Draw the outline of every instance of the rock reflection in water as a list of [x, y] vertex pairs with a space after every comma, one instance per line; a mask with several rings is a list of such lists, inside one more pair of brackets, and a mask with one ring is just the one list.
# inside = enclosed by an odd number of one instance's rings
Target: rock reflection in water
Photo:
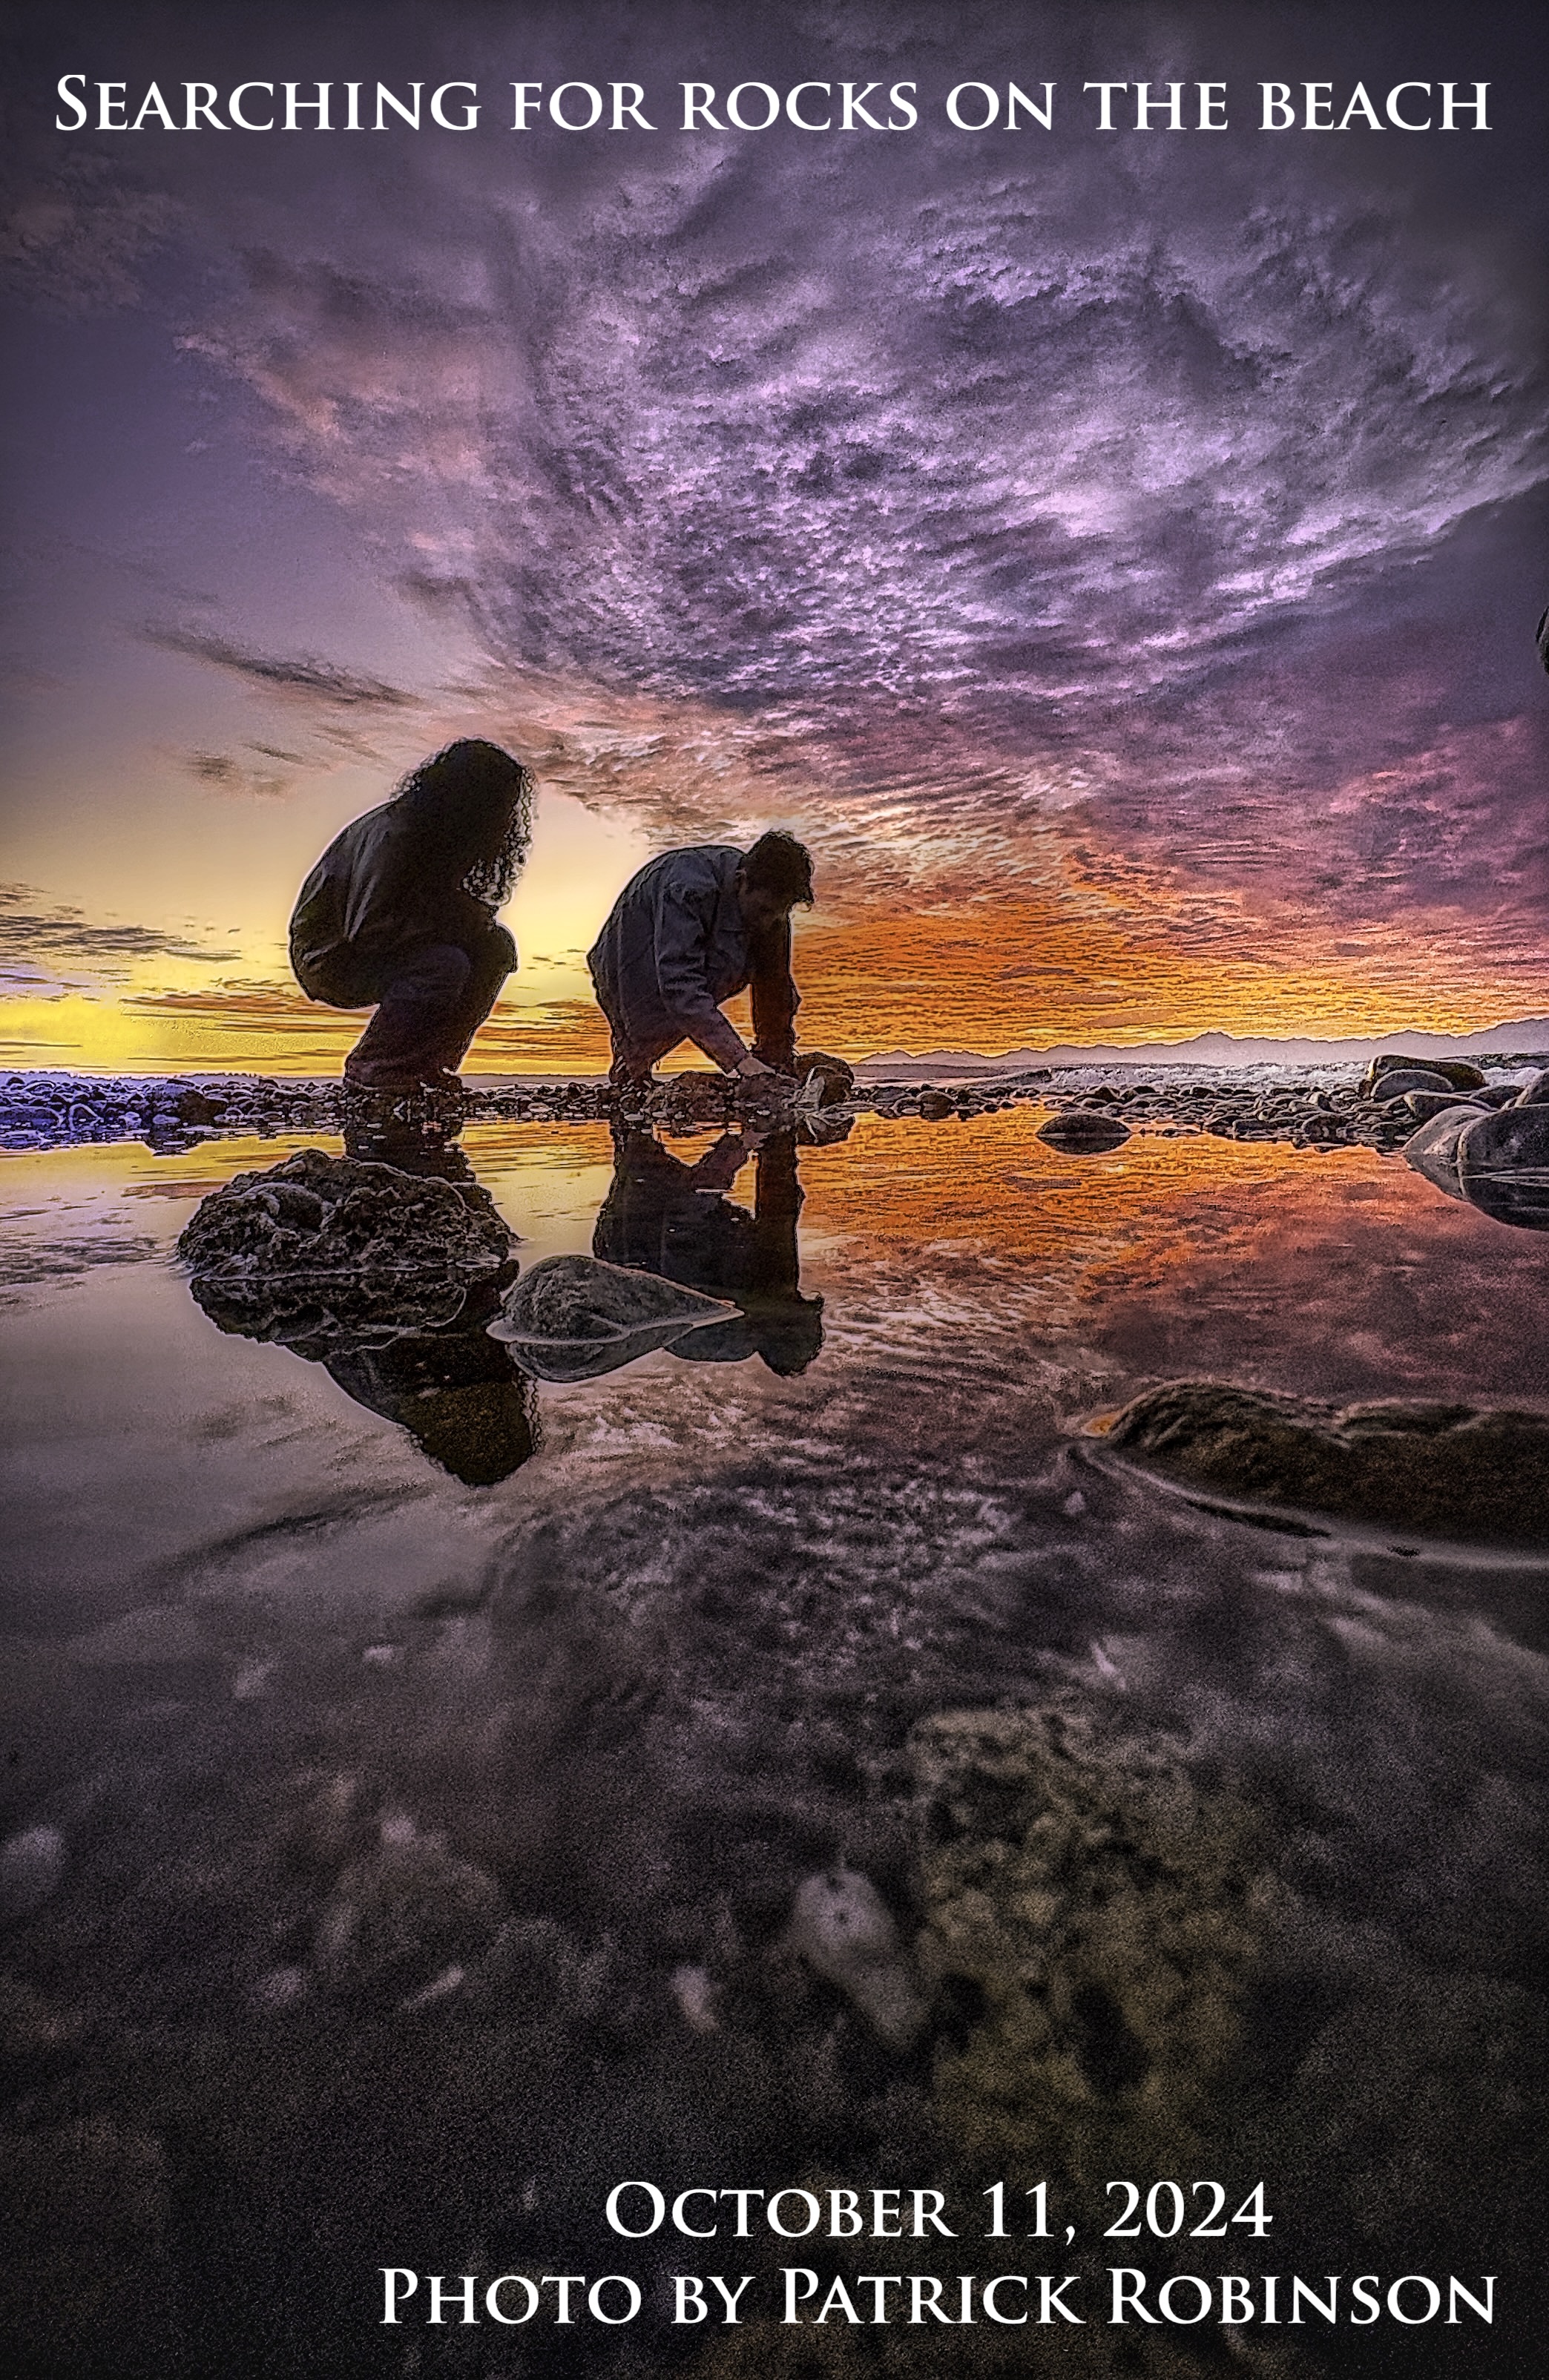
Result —
[[321, 1366], [351, 1399], [405, 1428], [430, 1458], [467, 1486], [493, 1486], [528, 1460], [536, 1445], [536, 1393], [486, 1329], [514, 1266], [511, 1233], [462, 1152], [443, 1140], [401, 1133], [391, 1140], [348, 1141], [344, 1159], [305, 1149], [265, 1173], [242, 1174], [203, 1201], [177, 1243], [196, 1301], [223, 1331], [280, 1344]]
[[1466, 1201], [1500, 1222], [1538, 1231], [1549, 1231], [1549, 1102], [1540, 1087], [1547, 1078], [1540, 1076], [1510, 1108], [1490, 1111], [1472, 1105], [1446, 1104], [1428, 1119], [1405, 1146], [1406, 1161], [1450, 1196]]

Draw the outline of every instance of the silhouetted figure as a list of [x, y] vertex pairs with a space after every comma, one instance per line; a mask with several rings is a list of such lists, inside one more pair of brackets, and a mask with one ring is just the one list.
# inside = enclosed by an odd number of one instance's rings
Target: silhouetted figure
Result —
[[[742, 1361], [756, 1352], [771, 1370], [785, 1377], [801, 1372], [815, 1359], [822, 1344], [822, 1300], [800, 1294], [797, 1220], [803, 1198], [797, 1176], [794, 1133], [784, 1131], [757, 1143], [727, 1133], [692, 1167], [676, 1159], [648, 1133], [614, 1124], [615, 1173], [594, 1230], [593, 1255], [605, 1262], [652, 1272], [688, 1288], [730, 1300], [743, 1309], [737, 1318], [695, 1330], [672, 1343], [671, 1353], [685, 1360]], [[751, 1215], [725, 1196], [751, 1155], [756, 1162], [755, 1208]]]
[[[687, 1038], [725, 1072], [744, 1077], [794, 1070], [794, 1016], [801, 1002], [791, 972], [791, 910], [813, 902], [812, 862], [806, 848], [787, 833], [771, 831], [744, 854], [729, 845], [696, 846], [664, 854], [639, 871], [620, 894], [588, 957], [596, 994], [611, 1030], [614, 1083], [645, 1080], [657, 1062]], [[751, 986], [755, 1040], [752, 1051], [720, 1010], [720, 1003]]]
[[430, 1459], [467, 1486], [492, 1486], [514, 1473], [536, 1451], [536, 1386], [513, 1366], [507, 1349], [488, 1336], [484, 1325], [496, 1309], [493, 1300], [475, 1295], [455, 1327], [436, 1332], [405, 1334], [388, 1342], [342, 1346], [322, 1359], [325, 1370], [354, 1401], [405, 1427]]
[[375, 1005], [375, 1014], [345, 1064], [345, 1082], [364, 1090], [398, 1095], [420, 1088], [455, 1089], [457, 1067], [516, 961], [515, 942], [493, 913], [508, 898], [530, 844], [532, 789], [526, 771], [510, 755], [488, 742], [464, 738], [414, 770], [391, 800], [357, 820], [333, 840], [303, 885], [289, 928], [293, 968], [309, 999], [344, 1010]]

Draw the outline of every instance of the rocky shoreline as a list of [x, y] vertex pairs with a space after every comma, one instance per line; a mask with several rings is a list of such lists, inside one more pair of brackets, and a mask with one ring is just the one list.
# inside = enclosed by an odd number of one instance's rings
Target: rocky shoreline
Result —
[[[1433, 1115], [1461, 1099], [1486, 1110], [1515, 1104], [1547, 1055], [1531, 1052], [1443, 1065], [1388, 1056], [1365, 1071], [1332, 1069], [1289, 1083], [1265, 1066], [1216, 1074], [1198, 1068], [1156, 1069], [1153, 1079], [1129, 1079], [1119, 1070], [1038, 1068], [951, 1084], [844, 1081], [837, 1069], [807, 1108], [832, 1127], [862, 1112], [945, 1123], [1029, 1102], [1055, 1111], [1046, 1136], [1068, 1154], [1095, 1153], [1140, 1129], [1171, 1136], [1198, 1133], [1240, 1141], [1284, 1141], [1312, 1150], [1356, 1145], [1396, 1153]], [[38, 1072], [0, 1078], [0, 1148], [17, 1152], [134, 1139], [168, 1155], [206, 1138], [341, 1133], [362, 1113], [362, 1103], [339, 1082], [209, 1074], [153, 1078], [79, 1075]], [[623, 1097], [597, 1078], [469, 1082], [456, 1109], [466, 1122], [587, 1123], [613, 1118], [687, 1131], [711, 1127], [759, 1110], [756, 1088], [708, 1073], [691, 1073]], [[430, 1093], [395, 1106], [401, 1123], [446, 1123], [449, 1102]], [[1410, 1076], [1444, 1077], [1439, 1087], [1412, 1087]]]

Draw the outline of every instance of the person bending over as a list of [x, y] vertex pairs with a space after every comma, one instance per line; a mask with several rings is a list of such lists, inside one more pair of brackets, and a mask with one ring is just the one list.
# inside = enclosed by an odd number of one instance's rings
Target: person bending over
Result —
[[[687, 1038], [725, 1072], [744, 1077], [794, 1070], [794, 1018], [800, 1002], [791, 972], [791, 910], [813, 903], [812, 861], [806, 848], [786, 832], [771, 831], [745, 852], [719, 844], [672, 851], [647, 864], [623, 890], [587, 957], [597, 996], [611, 1030], [614, 1084], [645, 1081], [659, 1060]], [[751, 986], [755, 1040], [751, 1051], [720, 1009], [721, 1003]]]
[[522, 765], [492, 743], [463, 738], [413, 770], [389, 801], [351, 822], [332, 843], [306, 880], [289, 925], [293, 970], [309, 1000], [345, 1010], [374, 1005], [375, 1013], [344, 1065], [345, 1084], [371, 1092], [400, 1094], [424, 1087], [454, 1090], [461, 1060], [518, 959], [514, 940], [493, 914], [509, 895], [531, 843], [532, 785]]

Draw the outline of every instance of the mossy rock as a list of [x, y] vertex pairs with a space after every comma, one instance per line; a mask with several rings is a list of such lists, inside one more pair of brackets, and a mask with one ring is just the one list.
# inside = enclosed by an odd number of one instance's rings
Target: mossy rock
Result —
[[1210, 1381], [1179, 1381], [1149, 1390], [1125, 1407], [1106, 1433], [1105, 1447], [1130, 1463], [1216, 1497], [1341, 1520], [1406, 1536], [1537, 1549], [1549, 1547], [1549, 1418], [1531, 1413], [1390, 1401], [1339, 1409]]
[[921, 1723], [911, 1740], [920, 1803], [925, 1927], [915, 1950], [921, 1973], [961, 2018], [961, 2045], [938, 2050], [936, 2115], [963, 2169], [992, 2175], [1033, 2174], [1098, 2185], [1111, 2174], [1181, 2171], [1218, 2118], [1218, 2097], [1239, 2046], [1245, 1989], [1271, 1901], [1251, 1816], [1231, 1793], [1203, 1793], [1163, 1748], [1105, 1743], [1080, 1713], [1057, 1710], [946, 1713]]

